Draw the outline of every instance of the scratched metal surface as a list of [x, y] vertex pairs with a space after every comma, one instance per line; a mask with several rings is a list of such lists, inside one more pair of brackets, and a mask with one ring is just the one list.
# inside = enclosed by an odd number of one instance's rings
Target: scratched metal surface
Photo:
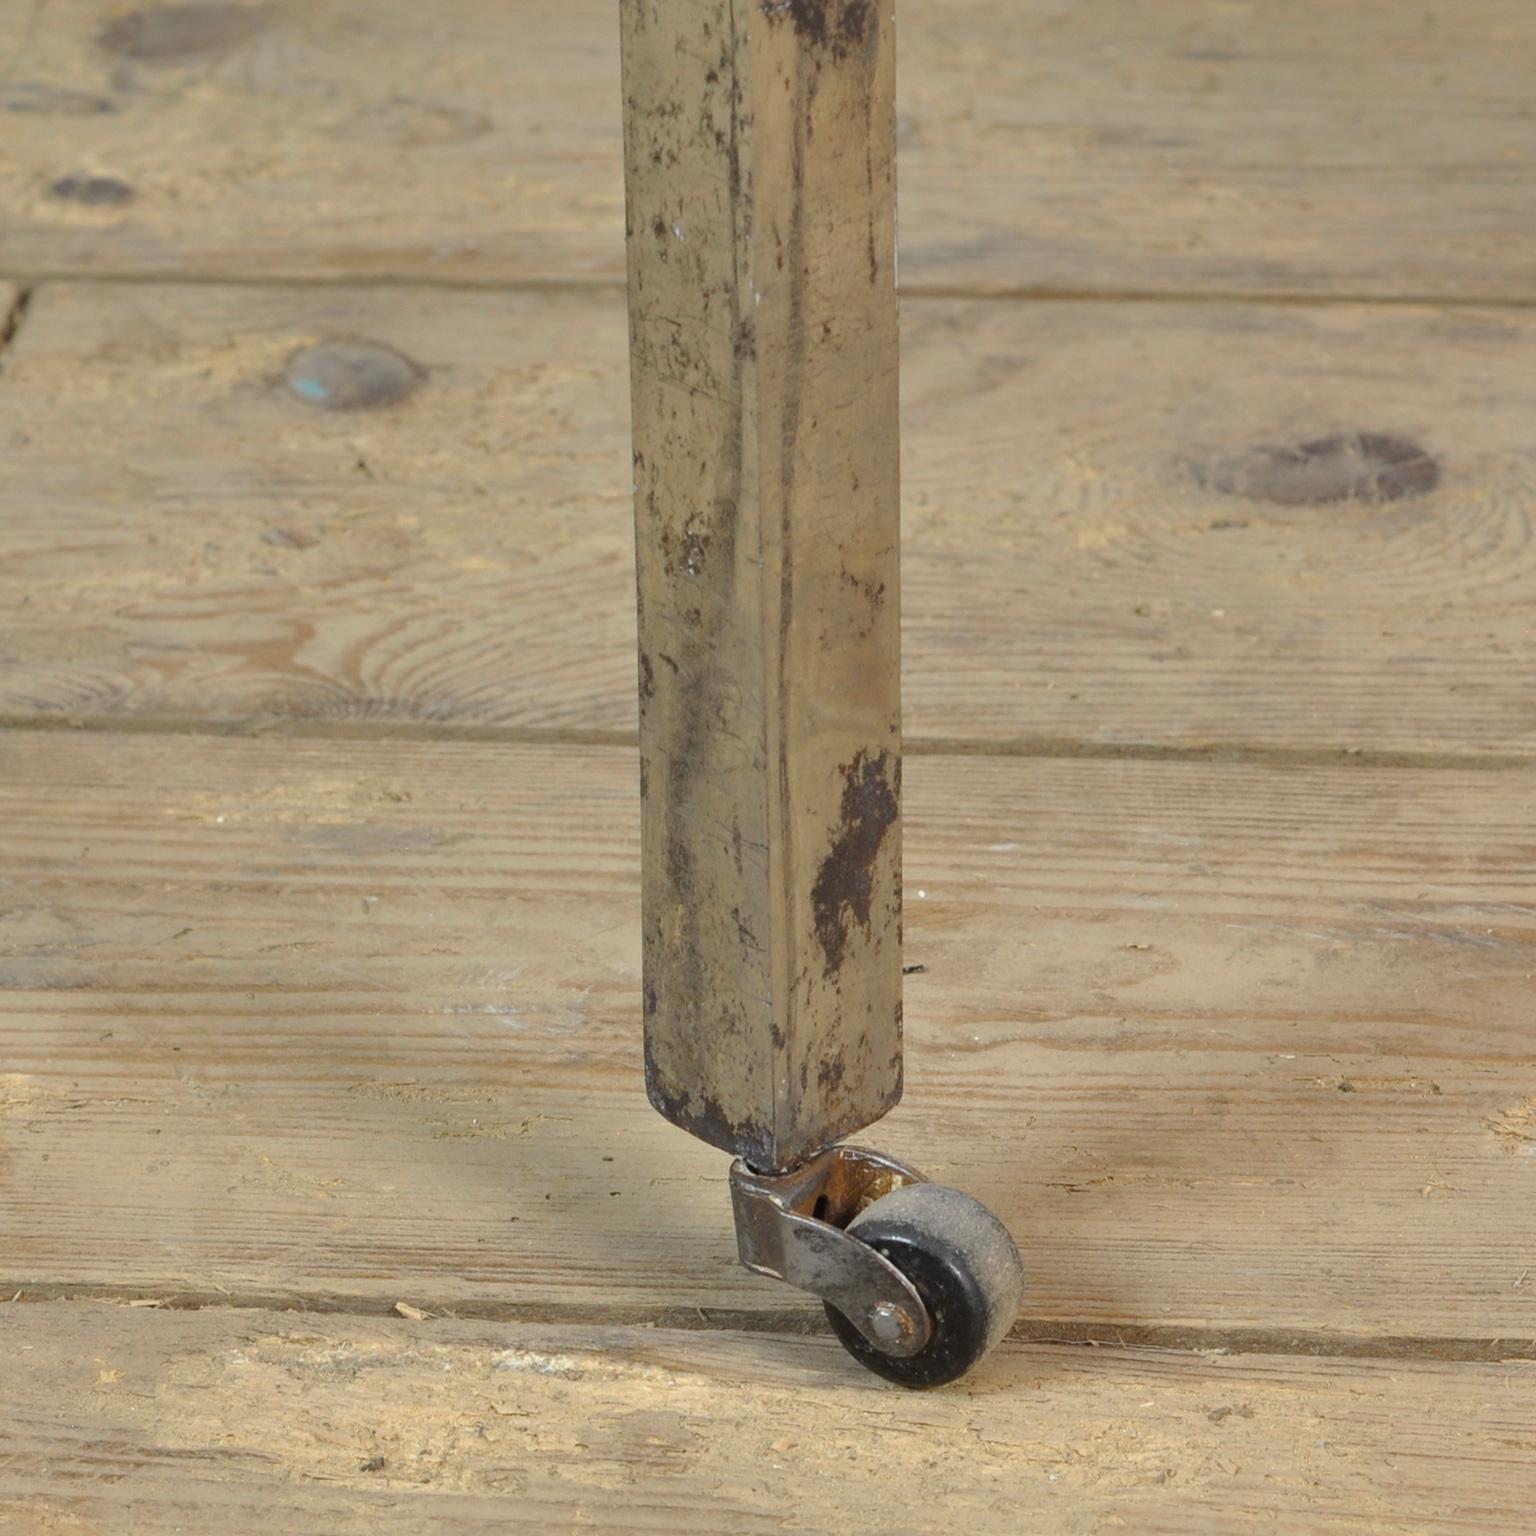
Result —
[[900, 1095], [900, 793], [897, 352], [894, 256], [894, 35], [890, 0], [718, 0], [696, 7], [632, 0], [622, 8], [639, 600], [647, 1084], [654, 1104], [675, 1123], [761, 1167], [784, 1167], [883, 1114]]

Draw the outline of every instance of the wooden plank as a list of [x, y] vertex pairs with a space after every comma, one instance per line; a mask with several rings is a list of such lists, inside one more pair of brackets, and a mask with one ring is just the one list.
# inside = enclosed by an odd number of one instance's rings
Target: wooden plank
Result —
[[182, 1314], [58, 1303], [0, 1308], [0, 1332], [9, 1360], [0, 1430], [0, 1525], [21, 1531], [190, 1530], [473, 1532], [580, 1530], [769, 1533], [917, 1532], [1054, 1533], [1133, 1531], [1174, 1536], [1282, 1531], [1299, 1536], [1422, 1536], [1522, 1528], [1529, 1512], [1536, 1416], [1530, 1366], [1350, 1361], [1005, 1345], [967, 1387], [917, 1397], [860, 1378], [831, 1341], [631, 1329], [521, 1327], [218, 1310]]
[[[903, 277], [913, 287], [1532, 298], [1529, 84], [1533, 21], [1523, 0], [1423, 0], [1412, 8], [1302, 0], [1282, 8], [1197, 0], [1103, 0], [1091, 6], [1060, 0], [931, 0], [902, 19], [901, 149]], [[0, 153], [7, 273], [76, 271], [313, 278], [403, 276], [469, 281], [619, 279], [623, 270], [617, 26], [613, 6], [594, 0], [522, 0], [515, 23], [480, 0], [334, 0], [293, 8], [228, 4], [104, 11], [98, 0], [55, 0], [35, 15], [11, 6]]]
[[[1536, 413], [1536, 315], [1450, 310], [1151, 305], [1019, 305], [930, 301], [905, 306], [905, 695], [908, 735], [921, 741], [1399, 751], [1468, 756], [1533, 750], [1536, 556], [1525, 513], [1536, 486], [1527, 425]], [[0, 713], [137, 720], [299, 719], [334, 729], [635, 730], [633, 557], [622, 300], [616, 295], [507, 296], [48, 285], [36, 295], [0, 380], [9, 445], [0, 493]], [[408, 397], [376, 410], [319, 410], [283, 380], [323, 390], [326, 350], [290, 365], [296, 350], [346, 339], [396, 348], [426, 375], [379, 355], [352, 383]]]
[[894, 181], [894, 16], [890, 0], [818, 0], [815, 9], [726, 0], [681, 9], [671, 0], [628, 0], [623, 14], [634, 488], [638, 582], [646, 1084], [651, 1101], [666, 1118], [761, 1170], [791, 1168], [883, 1115], [901, 1095], [901, 739], [899, 410]]
[[[665, 1123], [645, 1104], [641, 1079], [637, 800], [631, 751], [475, 745], [206, 739], [10, 731], [0, 737], [3, 896], [0, 1294], [15, 1288], [435, 1306], [505, 1315], [666, 1319], [705, 1307], [807, 1317], [815, 1308], [737, 1266], [720, 1157]], [[1026, 1326], [1235, 1331], [1531, 1341], [1536, 1075], [1528, 1018], [1535, 924], [1530, 772], [919, 758], [908, 766], [907, 957], [908, 1096], [870, 1139], [985, 1200], [1016, 1232], [1029, 1269]]]
[[[3, 492], [5, 709], [222, 717], [260, 715], [386, 723], [478, 720], [535, 727], [635, 726], [634, 578], [622, 300], [361, 293], [45, 289], [37, 293], [0, 390], [26, 417], [10, 426], [18, 472]], [[406, 395], [395, 407], [337, 411], [294, 391], [327, 389], [324, 350], [295, 365], [300, 350], [346, 340], [379, 344], [357, 375], [377, 396]]]

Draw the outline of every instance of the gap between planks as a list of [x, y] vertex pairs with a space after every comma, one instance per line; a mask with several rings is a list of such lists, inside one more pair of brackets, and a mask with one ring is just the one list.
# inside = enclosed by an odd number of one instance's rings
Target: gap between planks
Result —
[[[15, 730], [160, 736], [233, 737], [370, 742], [432, 742], [527, 746], [579, 746], [636, 750], [638, 740], [633, 732], [593, 729], [365, 720], [258, 717], [232, 720], [184, 715], [37, 715], [0, 713], [0, 731]], [[1300, 768], [1352, 766], [1373, 769], [1520, 771], [1536, 766], [1536, 754], [1422, 752], [1343, 748], [1262, 747], [1234, 740], [1183, 746], [1146, 742], [1097, 742], [1078, 738], [1041, 736], [1009, 739], [909, 737], [903, 741], [903, 755], [1058, 760], [1181, 762]]]
[[[1041, 304], [1156, 305], [1239, 305], [1267, 308], [1363, 307], [1386, 309], [1462, 307], [1517, 310], [1536, 309], [1536, 295], [1464, 296], [1437, 291], [1382, 293], [1366, 290], [1311, 293], [1303, 289], [1267, 292], [1236, 288], [1173, 289], [1079, 288], [1062, 285], [935, 284], [918, 281], [900, 284], [900, 295], [910, 299]], [[277, 290], [409, 290], [520, 295], [625, 293], [625, 279], [595, 274], [589, 277], [448, 277], [408, 271], [275, 276], [244, 274], [56, 268], [0, 272], [0, 281], [29, 291], [51, 283], [76, 285]]]
[[[1292, 1328], [1230, 1328], [1097, 1323], [1020, 1317], [1005, 1336], [1011, 1343], [1085, 1349], [1147, 1349], [1194, 1355], [1257, 1355], [1326, 1359], [1427, 1361], [1491, 1364], [1536, 1360], [1536, 1338], [1466, 1337], [1419, 1335], [1351, 1335]], [[436, 1301], [409, 1287], [400, 1301], [432, 1319], [542, 1326], [642, 1327], [684, 1332], [829, 1337], [820, 1313], [799, 1308], [642, 1307], [505, 1303], [480, 1299]], [[87, 1285], [0, 1279], [0, 1305], [50, 1305], [72, 1303], [184, 1312], [213, 1310], [285, 1312], [300, 1316], [395, 1317], [398, 1304], [383, 1297], [255, 1289], [162, 1290], [151, 1287]]]

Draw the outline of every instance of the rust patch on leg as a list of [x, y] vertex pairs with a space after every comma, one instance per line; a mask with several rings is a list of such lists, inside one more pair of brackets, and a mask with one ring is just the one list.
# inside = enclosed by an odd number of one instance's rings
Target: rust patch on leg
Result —
[[813, 915], [828, 977], [836, 974], [843, 962], [852, 923], [869, 929], [875, 865], [883, 840], [899, 815], [899, 760], [892, 771], [890, 752], [882, 752], [872, 759], [861, 751], [846, 768], [839, 829], [831, 850], [821, 864], [812, 891]]
[[865, 45], [872, 13], [871, 0], [760, 0], [760, 10], [771, 20], [789, 19], [801, 40], [812, 48], [831, 48], [834, 59], [841, 61], [853, 49]]

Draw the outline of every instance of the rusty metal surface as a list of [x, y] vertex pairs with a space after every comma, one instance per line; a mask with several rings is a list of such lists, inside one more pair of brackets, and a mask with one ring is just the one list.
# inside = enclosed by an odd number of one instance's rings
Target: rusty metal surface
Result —
[[639, 574], [646, 1069], [651, 1100], [669, 1119], [759, 1168], [788, 1168], [885, 1113], [901, 1093], [900, 802], [897, 342], [894, 258], [894, 39], [891, 0], [622, 0], [635, 495]]
[[919, 1353], [932, 1338], [934, 1321], [915, 1286], [891, 1261], [844, 1230], [858, 1214], [886, 1194], [925, 1180], [916, 1170], [880, 1153], [845, 1145], [831, 1148], [787, 1175], [761, 1175], [738, 1160], [731, 1169], [731, 1191], [740, 1258], [749, 1269], [784, 1281], [833, 1305], [878, 1350], [898, 1359]]

